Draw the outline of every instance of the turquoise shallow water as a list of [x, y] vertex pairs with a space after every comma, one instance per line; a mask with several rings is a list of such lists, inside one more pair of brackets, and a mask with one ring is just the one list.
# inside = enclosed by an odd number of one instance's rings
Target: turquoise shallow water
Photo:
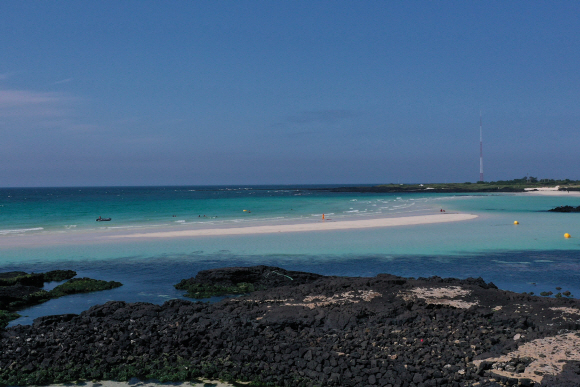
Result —
[[[164, 227], [169, 229], [192, 225], [244, 224], [250, 222], [274, 221], [284, 219], [319, 219], [323, 213], [336, 218], [417, 212], [425, 208], [431, 209], [435, 206], [433, 197], [414, 197], [404, 198], [399, 195], [365, 195], [345, 193], [330, 194], [319, 187], [262, 187], [184, 187], [74, 188], [0, 189], [0, 235], [11, 235], [91, 231], [140, 228]], [[98, 216], [114, 218], [110, 223], [94, 222]]]
[[[70, 268], [95, 278], [119, 280], [126, 285], [112, 291], [68, 297], [43, 304], [24, 312], [28, 317], [20, 319], [15, 323], [29, 323], [34, 317], [45, 314], [79, 312], [94, 304], [112, 300], [159, 302], [181, 295], [171, 286], [181, 279], [190, 277], [200, 270], [219, 266], [266, 264], [336, 275], [374, 275], [383, 272], [415, 277], [436, 275], [457, 277], [480, 276], [506, 289], [538, 292], [560, 286], [580, 296], [580, 237], [580, 214], [549, 213], [547, 209], [561, 205], [580, 205], [580, 197], [557, 197], [520, 195], [366, 194], [335, 194], [306, 187], [175, 187], [155, 188], [109, 188], [0, 190], [0, 270], [42, 271], [58, 268]], [[478, 214], [477, 219], [452, 223], [335, 231], [141, 240], [112, 239], [108, 236], [139, 230], [150, 231], [319, 221], [322, 213], [335, 220], [437, 213], [441, 210]], [[99, 215], [114, 218], [109, 224], [94, 222]], [[572, 234], [573, 238], [563, 239], [564, 232]]]

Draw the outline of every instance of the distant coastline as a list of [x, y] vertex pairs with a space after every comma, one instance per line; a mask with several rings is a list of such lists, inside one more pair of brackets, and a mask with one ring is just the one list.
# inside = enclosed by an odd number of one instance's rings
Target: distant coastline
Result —
[[369, 193], [471, 193], [504, 192], [525, 192], [524, 188], [508, 187], [484, 187], [472, 189], [459, 187], [442, 188], [436, 187], [440, 184], [434, 184], [432, 185], [426, 185], [422, 187], [418, 187], [417, 185], [402, 185], [398, 186], [386, 185], [373, 186], [343, 187], [328, 189], [328, 191], [333, 192]]
[[490, 182], [442, 183], [416, 184], [384, 184], [372, 186], [346, 186], [326, 189], [331, 192], [381, 193], [500, 193], [504, 192], [519, 193], [541, 192], [543, 194], [556, 194], [559, 192], [569, 193], [570, 192], [580, 192], [580, 181], [544, 179], [538, 180], [535, 178], [524, 178], [512, 180]]

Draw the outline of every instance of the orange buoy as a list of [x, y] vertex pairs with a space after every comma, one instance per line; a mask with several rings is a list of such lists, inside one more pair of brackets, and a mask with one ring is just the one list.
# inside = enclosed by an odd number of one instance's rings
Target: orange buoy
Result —
[[565, 233], [564, 236], [565, 238], [569, 238], [572, 236], [568, 233]]
[[518, 225], [519, 223], [519, 221], [514, 221], [514, 225]]

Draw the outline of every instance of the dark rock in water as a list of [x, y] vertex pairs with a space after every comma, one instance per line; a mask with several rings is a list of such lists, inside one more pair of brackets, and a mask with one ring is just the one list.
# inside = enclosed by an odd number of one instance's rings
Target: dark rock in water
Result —
[[75, 271], [71, 270], [55, 270], [44, 273], [44, 282], [61, 281], [65, 280], [70, 279], [76, 276], [77, 274]]
[[257, 286], [262, 286], [266, 288], [270, 288], [288, 285], [296, 286], [301, 284], [310, 283], [324, 276], [318, 274], [294, 271], [290, 271], [277, 267], [265, 266], [261, 265], [250, 267], [235, 267], [200, 271], [195, 278], [187, 280], [199, 283], [214, 284], [227, 286], [242, 283], [251, 283]]
[[66, 280], [75, 276], [76, 272], [69, 270], [57, 270], [44, 273], [40, 273], [10, 272], [0, 273], [0, 329], [5, 327], [9, 321], [19, 317], [14, 311], [30, 306], [45, 302], [52, 298], [57, 298], [66, 295], [111, 289], [122, 285], [121, 283], [112, 281], [109, 282], [87, 278], [71, 279], [65, 283], [58, 286], [49, 292], [42, 289], [45, 282]]
[[40, 288], [33, 286], [27, 286], [19, 284], [9, 286], [0, 286], [0, 309], [8, 309], [12, 310], [23, 306], [36, 304], [50, 299], [49, 293]]
[[18, 284], [28, 286], [34, 286], [40, 288], [44, 287], [44, 282], [61, 281], [75, 277], [77, 273], [71, 270], [55, 270], [44, 273], [29, 273], [17, 271], [0, 273], [0, 287], [10, 286]]
[[70, 294], [86, 293], [96, 291], [107, 290], [122, 286], [121, 282], [111, 281], [107, 282], [107, 281], [93, 279], [84, 277], [85, 278], [74, 278], [60, 285], [59, 285], [49, 292], [51, 298], [55, 298]]
[[31, 286], [42, 287], [44, 283], [44, 278], [43, 274], [37, 274], [33, 273], [29, 274], [24, 272], [9, 272], [0, 274], [0, 286], [9, 286], [18, 284], [27, 286]]
[[176, 289], [188, 290], [185, 296], [195, 298], [207, 298], [215, 296], [250, 293], [257, 290], [264, 290], [276, 287], [288, 285], [295, 286], [312, 282], [323, 276], [317, 274], [293, 271], [288, 271], [282, 268], [266, 266], [261, 265], [252, 267], [234, 267], [201, 271], [194, 277], [182, 281], [175, 285]]
[[23, 276], [27, 275], [27, 273], [26, 272], [18, 271], [14, 271], [10, 272], [6, 272], [0, 273], [0, 279], [5, 279]]
[[580, 206], [576, 207], [574, 207], [566, 205], [567, 206], [563, 206], [557, 207], [549, 210], [547, 211], [554, 212], [562, 212], [566, 213], [575, 212], [580, 212]]
[[[504, 385], [540, 386], [538, 382], [523, 376], [530, 363], [535, 360], [530, 357], [517, 357], [500, 363], [492, 359], [509, 353], [526, 342], [580, 329], [580, 323], [570, 318], [563, 310], [580, 309], [579, 300], [536, 297], [500, 290], [478, 279], [459, 280], [438, 278], [412, 279], [383, 274], [370, 278], [327, 277], [262, 266], [253, 268], [234, 268], [203, 272], [199, 279], [185, 280], [206, 285], [210, 281], [225, 287], [246, 283], [269, 288], [236, 298], [230, 298], [211, 304], [181, 300], [170, 300], [161, 306], [144, 303], [111, 302], [93, 307], [79, 315], [48, 316], [36, 319], [32, 326], [14, 326], [0, 333], [0, 385], [52, 384], [91, 379], [128, 380], [133, 377], [166, 381], [185, 381], [201, 378], [251, 382], [255, 385], [284, 386], [476, 386], [488, 387]], [[548, 386], [567, 385], [578, 381], [575, 363], [567, 362], [564, 373], [552, 377]], [[290, 278], [270, 279], [272, 270]], [[510, 371], [509, 378], [496, 373]], [[484, 361], [477, 366], [472, 362], [479, 359]]]

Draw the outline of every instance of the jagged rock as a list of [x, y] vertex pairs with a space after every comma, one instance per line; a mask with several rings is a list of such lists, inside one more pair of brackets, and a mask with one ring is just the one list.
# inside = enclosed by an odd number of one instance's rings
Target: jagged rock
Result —
[[250, 293], [257, 290], [264, 290], [276, 287], [288, 285], [295, 286], [312, 282], [322, 277], [318, 274], [292, 271], [288, 271], [278, 267], [262, 266], [244, 267], [234, 267], [201, 271], [194, 277], [182, 281], [174, 286], [178, 289], [187, 290], [186, 296], [194, 298], [205, 298], [230, 294], [241, 294]]
[[[0, 384], [14, 385], [39, 384], [101, 378], [127, 380], [132, 377], [155, 378], [164, 381], [191, 380], [201, 377], [226, 380], [236, 380], [281, 386], [404, 386], [462, 386], [467, 385], [498, 386], [494, 379], [505, 385], [517, 385], [518, 379], [493, 376], [494, 370], [505, 369], [521, 370], [531, 362], [531, 358], [520, 358], [500, 363], [483, 362], [478, 368], [470, 362], [474, 359], [486, 359], [510, 352], [521, 343], [556, 334], [563, 329], [579, 329], [580, 325], [564, 318], [556, 308], [580, 308], [579, 300], [535, 297], [499, 290], [479, 279], [409, 279], [388, 275], [379, 275], [372, 278], [323, 277], [262, 266], [257, 268], [221, 270], [203, 273], [200, 280], [230, 285], [249, 280], [259, 284], [266, 272], [274, 270], [302, 280], [261, 282], [271, 287], [237, 298], [226, 299], [214, 304], [172, 299], [161, 306], [144, 303], [111, 302], [93, 307], [79, 315], [50, 316], [36, 319], [32, 326], [14, 326], [0, 333]], [[569, 363], [564, 374], [550, 380], [550, 386], [564, 385], [578, 375], [575, 363]], [[533, 386], [533, 381], [521, 379], [519, 384]], [[517, 343], [512, 338], [520, 333]]]
[[[69, 270], [56, 270], [45, 273], [29, 273], [19, 271], [0, 273], [0, 330], [9, 322], [19, 316], [13, 312], [23, 308], [45, 302], [53, 298], [57, 298], [65, 295], [111, 289], [122, 285], [120, 282], [109, 281], [109, 282], [87, 278], [77, 278], [69, 279], [76, 275], [76, 272]], [[59, 285], [49, 292], [42, 289], [44, 282], [59, 281], [68, 279], [70, 280], [60, 285]]]

